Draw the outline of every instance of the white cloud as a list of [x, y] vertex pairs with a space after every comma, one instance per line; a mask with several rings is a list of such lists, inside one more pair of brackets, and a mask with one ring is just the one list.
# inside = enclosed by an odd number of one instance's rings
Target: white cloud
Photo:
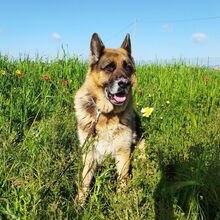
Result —
[[162, 30], [165, 32], [172, 32], [173, 30], [172, 26], [169, 24], [166, 24], [162, 25]]
[[199, 43], [203, 42], [207, 40], [207, 35], [206, 34], [201, 32], [196, 32], [198, 33], [193, 33], [192, 35], [192, 39], [194, 42], [198, 42]]
[[58, 41], [61, 40], [61, 35], [57, 32], [53, 32], [55, 33], [52, 33], [51, 37], [54, 41]]

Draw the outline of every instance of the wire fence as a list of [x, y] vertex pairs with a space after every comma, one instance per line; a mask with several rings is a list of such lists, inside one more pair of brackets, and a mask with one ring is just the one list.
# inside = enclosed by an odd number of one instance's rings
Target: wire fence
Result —
[[209, 68], [213, 68], [220, 69], [220, 57], [209, 57], [205, 58], [199, 58], [189, 59], [188, 63], [191, 65], [201, 66]]
[[199, 57], [195, 58], [183, 58], [175, 59], [177, 58], [169, 59], [159, 59], [157, 58], [150, 60], [138, 62], [136, 63], [154, 64], [167, 65], [172, 64], [183, 63], [187, 65], [195, 66], [199, 66], [205, 68], [210, 68], [219, 69], [220, 71], [220, 57]]

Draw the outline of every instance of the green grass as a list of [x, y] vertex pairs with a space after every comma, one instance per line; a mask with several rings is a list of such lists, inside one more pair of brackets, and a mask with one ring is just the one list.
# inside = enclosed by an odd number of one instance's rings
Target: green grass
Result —
[[[153, 107], [154, 111], [149, 118], [141, 117], [142, 124], [146, 141], [144, 152], [135, 149], [132, 158], [132, 177], [129, 181], [127, 192], [120, 195], [116, 194], [115, 166], [108, 159], [97, 171], [89, 197], [83, 209], [73, 206], [73, 200], [76, 194], [81, 166], [79, 143], [77, 137], [73, 98], [76, 91], [83, 82], [87, 68], [87, 63], [80, 60], [76, 57], [69, 58], [65, 57], [48, 60], [37, 58], [33, 61], [27, 57], [22, 59], [11, 59], [7, 56], [0, 55], [0, 219], [130, 219], [205, 219], [216, 220], [220, 219], [220, 82], [220, 71], [190, 66], [180, 63], [173, 65], [150, 65], [138, 64], [137, 69], [138, 86], [134, 93], [135, 99], [135, 108], [141, 116], [141, 107]], [[52, 187], [47, 196], [41, 202], [40, 199], [49, 184], [56, 180], [57, 176], [70, 160], [74, 161], [74, 165], [69, 169], [56, 185]], [[16, 74], [16, 70], [20, 71], [24, 77], [20, 77]], [[49, 76], [48, 80], [43, 79], [44, 75]], [[68, 81], [66, 86], [64, 80]]]

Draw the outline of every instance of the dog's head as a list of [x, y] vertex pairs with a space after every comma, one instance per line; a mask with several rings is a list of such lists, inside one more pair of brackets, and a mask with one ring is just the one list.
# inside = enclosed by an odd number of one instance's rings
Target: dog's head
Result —
[[119, 49], [113, 49], [105, 48], [103, 43], [98, 34], [94, 33], [91, 40], [90, 47], [91, 52], [90, 59], [90, 74], [96, 85], [101, 88], [107, 99], [115, 106], [122, 106], [127, 103], [132, 93], [132, 87], [134, 86], [135, 78], [134, 74], [135, 72], [135, 65], [133, 59], [131, 55], [131, 48], [130, 37], [128, 33]]

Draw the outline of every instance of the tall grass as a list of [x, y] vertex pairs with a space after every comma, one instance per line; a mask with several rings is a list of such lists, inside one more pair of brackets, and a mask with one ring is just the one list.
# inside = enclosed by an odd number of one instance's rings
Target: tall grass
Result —
[[[115, 189], [117, 184], [114, 177], [115, 167], [108, 158], [97, 171], [89, 197], [83, 209], [73, 205], [73, 200], [77, 191], [80, 168], [80, 156], [79, 145], [76, 133], [76, 124], [73, 101], [74, 94], [83, 82], [87, 68], [87, 63], [74, 56], [70, 58], [65, 57], [48, 60], [37, 58], [33, 61], [27, 57], [22, 59], [13, 60], [6, 56], [0, 56], [0, 187], [0, 219], [216, 219], [220, 219], [220, 122], [220, 71], [189, 66], [182, 63], [170, 65], [137, 65], [138, 86], [134, 94], [136, 111], [140, 114], [146, 145], [144, 150], [135, 149], [132, 156], [132, 176], [129, 181], [127, 192], [117, 196]], [[55, 181], [61, 170], [67, 165], [70, 160], [75, 161], [74, 165], [68, 170], [58, 183], [51, 188], [48, 195], [41, 201], [40, 199], [51, 182]], [[148, 118], [142, 117], [140, 112], [142, 107], [155, 107], [152, 115]]]

